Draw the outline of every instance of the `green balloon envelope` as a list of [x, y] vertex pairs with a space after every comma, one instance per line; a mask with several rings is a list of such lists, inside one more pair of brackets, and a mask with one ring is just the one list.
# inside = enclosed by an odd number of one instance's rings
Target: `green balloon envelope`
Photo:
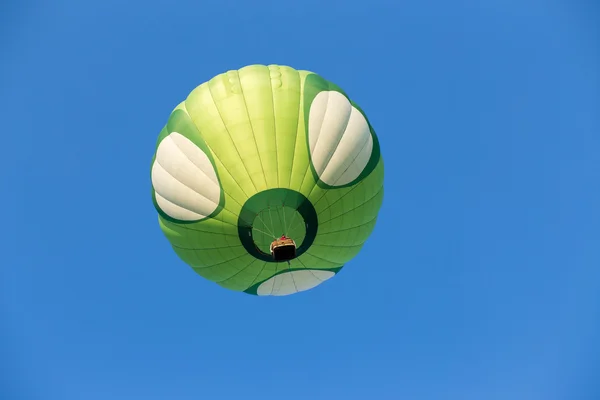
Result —
[[[151, 169], [152, 197], [162, 231], [178, 256], [201, 276], [226, 288], [256, 295], [289, 295], [313, 288], [337, 274], [345, 264], [357, 255], [374, 229], [383, 198], [384, 166], [377, 137], [364, 112], [336, 85], [311, 72], [275, 65], [252, 65], [218, 75], [194, 89], [185, 100], [174, 109], [159, 135]], [[297, 245], [296, 258], [283, 262], [275, 261], [269, 251], [271, 242], [282, 235], [292, 238]]]

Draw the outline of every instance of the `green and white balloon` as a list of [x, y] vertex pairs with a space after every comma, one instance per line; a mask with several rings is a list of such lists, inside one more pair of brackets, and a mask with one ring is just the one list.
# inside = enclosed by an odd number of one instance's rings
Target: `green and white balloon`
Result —
[[[337, 274], [345, 264], [357, 255], [374, 228], [383, 197], [384, 168], [377, 137], [364, 112], [337, 86], [314, 73], [276, 65], [253, 65], [221, 74], [195, 88], [184, 101], [175, 108], [159, 136], [151, 168], [152, 198], [159, 215], [159, 225], [178, 256], [201, 276], [226, 288], [257, 295], [287, 295], [311, 289]], [[296, 257], [288, 262], [275, 262], [269, 251], [270, 242], [284, 233], [298, 244]]]

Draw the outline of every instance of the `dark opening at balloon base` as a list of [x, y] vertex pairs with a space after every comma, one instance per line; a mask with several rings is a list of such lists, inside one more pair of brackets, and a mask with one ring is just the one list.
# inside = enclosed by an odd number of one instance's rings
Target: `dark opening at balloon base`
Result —
[[317, 230], [317, 217], [314, 208], [308, 199], [298, 192], [288, 189], [278, 188], [259, 192], [246, 201], [241, 210], [238, 222], [238, 232], [242, 243], [248, 252], [258, 259], [269, 262], [277, 262], [288, 261], [298, 257], [308, 249], [314, 240]]

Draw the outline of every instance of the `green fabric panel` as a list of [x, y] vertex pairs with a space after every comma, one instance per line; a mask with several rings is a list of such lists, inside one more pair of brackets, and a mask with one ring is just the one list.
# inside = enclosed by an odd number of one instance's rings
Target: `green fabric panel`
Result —
[[212, 247], [239, 246], [240, 242], [237, 232], [237, 228], [230, 225], [221, 223], [213, 224], [214, 228], [207, 230], [207, 224], [198, 224], [193, 227], [186, 225], [182, 225], [176, 224], [159, 217], [159, 224], [164, 234], [172, 244], [181, 247], [186, 247], [200, 249], [207, 247]]
[[[226, 127], [209, 89], [209, 83], [204, 83], [192, 91], [186, 100], [186, 108], [191, 118], [194, 122], [204, 140], [217, 160], [222, 164], [223, 168], [218, 170], [219, 173], [228, 174], [239, 188], [244, 192], [244, 198], [248, 197], [255, 193], [255, 187], [246, 168], [243, 163], [231, 136]], [[226, 193], [230, 191], [230, 186], [224, 187]], [[240, 199], [241, 203], [246, 199]]]
[[239, 76], [242, 94], [245, 99], [245, 104], [250, 120], [255, 140], [267, 187], [272, 188], [278, 187], [277, 182], [277, 170], [276, 131], [276, 121], [274, 109], [273, 96], [270, 81], [269, 69], [264, 66], [253, 65], [239, 69]]
[[275, 116], [276, 132], [277, 161], [278, 165], [278, 187], [290, 188], [292, 165], [296, 156], [294, 151], [297, 138], [297, 130], [299, 119], [298, 111], [300, 107], [300, 80], [298, 72], [288, 67], [269, 66], [273, 92]]
[[259, 154], [254, 132], [250, 121], [237, 71], [229, 71], [225, 74], [222, 74], [210, 80], [208, 86], [210, 92], [226, 130], [232, 141], [237, 155], [250, 178], [254, 189], [253, 193], [265, 190], [267, 188], [264, 170]]
[[[302, 105], [304, 104], [304, 90], [306, 77], [311, 73], [307, 71], [299, 71], [301, 98], [301, 103], [298, 112], [298, 121], [296, 135], [297, 135], [294, 152], [294, 158], [292, 164], [292, 170], [289, 188], [300, 192], [304, 194], [302, 190], [302, 186], [305, 180], [307, 173], [310, 169], [309, 148], [307, 145], [307, 128], [305, 123], [304, 108]], [[313, 186], [317, 183], [312, 176], [310, 176], [307, 185], [309, 186]]]
[[199, 266], [193, 266], [194, 271], [203, 277], [214, 282], [218, 282], [223, 281], [236, 275], [245, 268], [253, 263], [254, 259], [250, 255], [244, 254], [236, 256], [230, 255], [217, 261], [216, 259], [210, 264]]
[[[257, 259], [253, 258], [243, 265], [237, 272], [223, 279], [216, 279], [215, 282], [221, 286], [231, 289], [241, 291], [245, 290], [249, 286], [249, 282], [251, 283], [258, 279], [259, 274], [263, 271], [265, 263]], [[241, 265], [237, 265], [238, 269]]]
[[297, 259], [303, 268], [316, 269], [328, 269], [341, 267], [344, 264], [336, 262], [320, 257], [313, 253], [313, 247]]

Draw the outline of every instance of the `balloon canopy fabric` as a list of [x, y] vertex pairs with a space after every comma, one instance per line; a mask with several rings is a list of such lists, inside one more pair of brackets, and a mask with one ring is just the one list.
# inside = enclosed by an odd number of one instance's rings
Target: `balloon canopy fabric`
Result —
[[[152, 199], [158, 214], [159, 225], [177, 255], [201, 276], [226, 288], [256, 295], [287, 295], [311, 289], [336, 275], [347, 262], [357, 255], [374, 228], [382, 202], [384, 169], [378, 139], [365, 114], [339, 87], [314, 73], [276, 65], [252, 65], [221, 74], [195, 88], [173, 111], [159, 135], [151, 167]], [[274, 259], [270, 251], [271, 243], [283, 235], [292, 239], [297, 246], [294, 258], [282, 262]]]

